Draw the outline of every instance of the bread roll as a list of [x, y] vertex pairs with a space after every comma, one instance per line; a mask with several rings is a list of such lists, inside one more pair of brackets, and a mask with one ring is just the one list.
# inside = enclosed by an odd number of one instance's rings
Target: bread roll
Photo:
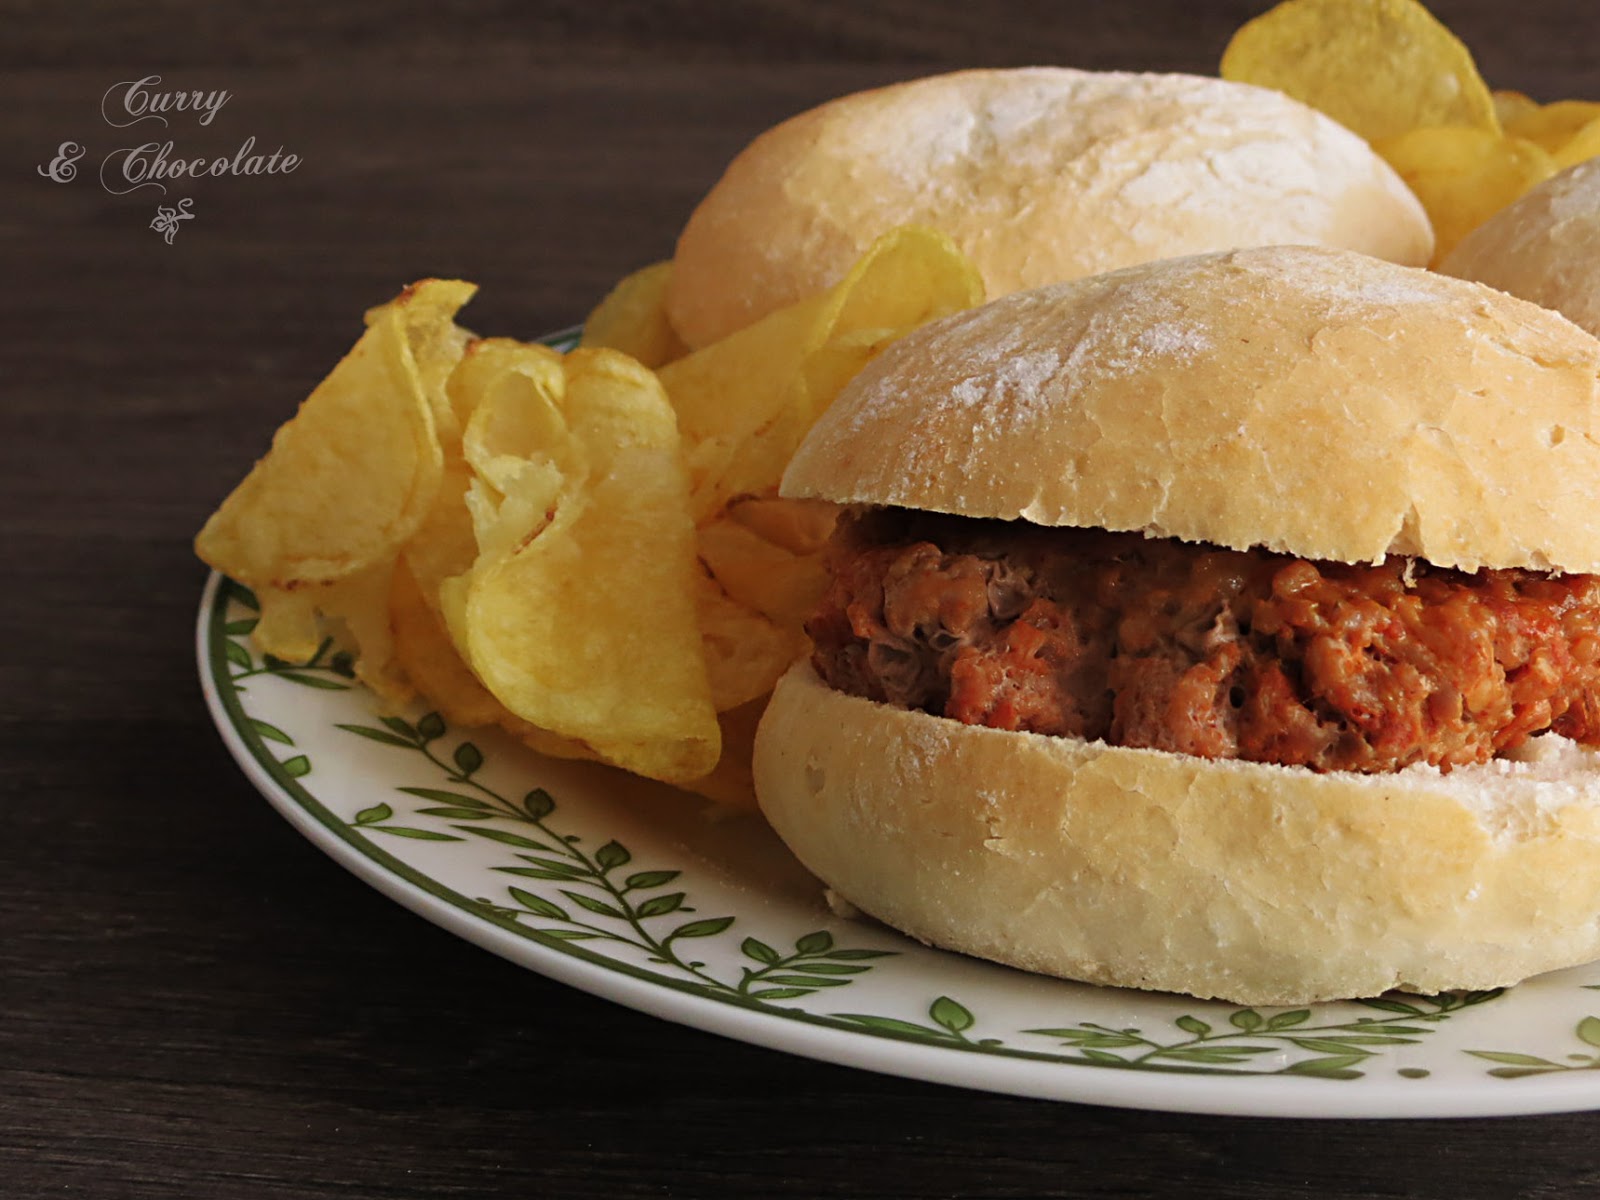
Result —
[[1549, 735], [1530, 744], [1541, 761], [1366, 776], [1196, 757], [968, 725], [835, 692], [802, 662], [780, 681], [758, 731], [753, 769], [762, 812], [804, 865], [861, 910], [925, 942], [1033, 971], [1096, 983], [1175, 992], [1251, 1005], [1289, 1005], [1403, 989], [1421, 993], [1508, 985], [1535, 973], [1600, 958], [1600, 755]]
[[1203, 77], [1036, 69], [969, 71], [923, 79], [845, 97], [795, 117], [759, 136], [733, 163], [692, 215], [679, 240], [667, 300], [669, 320], [690, 347], [703, 346], [837, 280], [880, 234], [903, 223], [930, 225], [951, 235], [980, 270], [992, 296], [1161, 258], [1246, 245], [1305, 243], [1350, 248], [1406, 264], [1424, 265], [1432, 254], [1432, 230], [1417, 199], [1364, 141], [1327, 117], [1275, 91]]
[[1098, 527], [1351, 562], [1414, 554], [1441, 566], [1600, 571], [1600, 342], [1546, 310], [1479, 285], [1342, 251], [1281, 246], [1170, 260], [1017, 294], [924, 327], [891, 346], [863, 371], [816, 424], [785, 473], [784, 494], [1061, 525]]
[[1462, 278], [1476, 280], [1559, 312], [1595, 336], [1600, 336], [1600, 159], [1591, 159], [1562, 172], [1527, 193], [1465, 238], [1441, 264], [1440, 271]]
[[[1350, 562], [1406, 553], [1443, 565], [1600, 570], [1599, 342], [1555, 314], [1484, 287], [1335, 250], [1278, 247], [1171, 260], [1015, 295], [927, 327], [889, 348], [846, 389], [804, 443], [784, 479], [784, 494], [1061, 525], [1096, 526]], [[780, 682], [757, 735], [753, 770], [761, 809], [806, 867], [863, 911], [932, 944], [1072, 979], [1273, 1005], [1409, 990], [1492, 987], [1600, 956], [1600, 754], [1546, 733], [1508, 759], [1443, 772], [1423, 765], [1372, 775], [1214, 759], [970, 725], [835, 692], [802, 663]]]

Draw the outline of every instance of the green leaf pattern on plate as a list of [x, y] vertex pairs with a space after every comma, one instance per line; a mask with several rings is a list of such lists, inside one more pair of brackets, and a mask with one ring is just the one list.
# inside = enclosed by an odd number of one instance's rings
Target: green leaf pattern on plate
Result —
[[[481, 747], [466, 739], [445, 750], [448, 729], [439, 714], [429, 711], [412, 722], [396, 716], [379, 717], [376, 725], [338, 724], [352, 736], [420, 756], [444, 783], [398, 787], [396, 791], [423, 803], [403, 825], [388, 802], [357, 811], [346, 825], [358, 834], [444, 843], [488, 842], [507, 848], [507, 861], [490, 869], [507, 876], [503, 898], [477, 897], [476, 907], [551, 945], [588, 942], [628, 947], [702, 994], [897, 1040], [1089, 1067], [1191, 1074], [1278, 1075], [1330, 1080], [1355, 1080], [1391, 1049], [1419, 1043], [1451, 1016], [1497, 999], [1502, 989], [1421, 997], [1394, 994], [1357, 1002], [1375, 1013], [1340, 1021], [1336, 1005], [1268, 1011], [1242, 1007], [1207, 1020], [1188, 1013], [1170, 1020], [1170, 1030], [1113, 1027], [1086, 1021], [1019, 1030], [1013, 1036], [1055, 1042], [1051, 1049], [978, 1035], [982, 1017], [950, 995], [935, 996], [926, 1009], [926, 1022], [861, 1012], [801, 1013], [778, 1003], [827, 994], [857, 981], [895, 951], [838, 946], [828, 930], [814, 930], [782, 948], [742, 930], [733, 915], [697, 916], [690, 889], [663, 890], [680, 881], [681, 870], [635, 863], [631, 850], [613, 837], [591, 851], [580, 837], [557, 828], [557, 800], [537, 786], [518, 798], [503, 795], [477, 778], [486, 761]], [[351, 661], [327, 640], [302, 664], [255, 656], [247, 642], [260, 608], [250, 589], [229, 582], [217, 602], [246, 610], [217, 626], [213, 675], [242, 699], [250, 680], [264, 675], [320, 690], [349, 690], [353, 685]], [[1578, 1040], [1598, 1053], [1573, 1052], [1566, 1063], [1510, 1050], [1465, 1051], [1494, 1065], [1487, 1074], [1503, 1079], [1600, 1068], [1600, 1017], [1587, 1016], [1573, 1030]], [[720, 973], [679, 948], [726, 935], [738, 938], [739, 969]], [[294, 751], [295, 740], [279, 726], [245, 713], [239, 731], [264, 750], [271, 744]], [[291, 780], [312, 772], [305, 753], [281, 759], [271, 757]], [[1405, 1066], [1396, 1073], [1415, 1079], [1429, 1072]], [[527, 881], [544, 883], [549, 891], [532, 890]]]
[[[1600, 1053], [1574, 1052], [1567, 1055], [1568, 1062], [1558, 1062], [1531, 1054], [1488, 1050], [1469, 1050], [1470, 1055], [1502, 1065], [1489, 1069], [1488, 1074], [1497, 1078], [1511, 1079], [1562, 1072], [1600, 1070]], [[1600, 1049], [1600, 1017], [1590, 1015], [1583, 1018], [1575, 1027], [1574, 1034], [1580, 1042], [1593, 1049]]]
[[[1312, 1009], [1300, 1008], [1265, 1015], [1250, 1007], [1230, 1012], [1227, 1027], [1216, 1027], [1192, 1015], [1179, 1016], [1171, 1024], [1188, 1038], [1170, 1038], [1148, 1035], [1138, 1028], [1114, 1029], [1087, 1021], [1064, 1027], [1030, 1029], [1024, 1032], [1056, 1039], [1087, 1061], [1136, 1069], [1164, 1069], [1173, 1064], [1206, 1065], [1245, 1074], [1289, 1074], [1331, 1079], [1357, 1079], [1364, 1073], [1357, 1069], [1391, 1046], [1418, 1044], [1440, 1022], [1459, 1012], [1499, 998], [1503, 990], [1451, 993], [1429, 998], [1392, 995], [1354, 1002], [1390, 1015], [1386, 1017], [1363, 1016], [1347, 1021], [1315, 1021]], [[1257, 1055], [1280, 1055], [1287, 1060], [1269, 1070], [1249, 1066]]]
[[[737, 979], [719, 979], [703, 963], [678, 951], [678, 942], [721, 936], [735, 924], [734, 916], [681, 918], [696, 912], [684, 890], [661, 891], [680, 877], [676, 869], [622, 870], [634, 861], [629, 849], [613, 837], [590, 853], [579, 836], [563, 833], [549, 825], [558, 805], [545, 789], [535, 788], [518, 800], [501, 794], [477, 778], [486, 760], [478, 745], [464, 740], [445, 752], [440, 746], [448, 731], [441, 715], [430, 711], [413, 723], [396, 716], [378, 717], [379, 725], [338, 723], [337, 728], [370, 742], [417, 753], [440, 775], [447, 786], [406, 786], [396, 791], [430, 803], [413, 814], [450, 823], [448, 831], [421, 824], [397, 824], [394, 808], [385, 802], [356, 812], [350, 825], [360, 831], [418, 840], [459, 843], [476, 837], [519, 851], [494, 871], [520, 878], [558, 884], [560, 900], [508, 882], [507, 902], [478, 897], [483, 910], [524, 923], [533, 932], [562, 941], [593, 940], [622, 944], [644, 953], [650, 963], [676, 970], [708, 991], [768, 1003], [842, 986], [869, 966], [835, 960], [891, 956], [891, 951], [835, 949], [833, 935], [823, 930], [802, 935], [788, 955], [762, 947], [771, 956], [756, 969], [744, 968]], [[285, 678], [314, 666], [314, 662], [240, 671], [232, 679], [271, 672]], [[520, 832], [481, 823], [490, 820], [516, 822]], [[288, 740], [283, 732], [268, 725], [277, 740]], [[270, 737], [264, 729], [251, 726], [258, 736]], [[670, 928], [660, 919], [678, 918]], [[560, 928], [537, 923], [559, 921]]]
[[[264, 655], [259, 666], [255, 663], [251, 646], [239, 639], [249, 637], [259, 618], [254, 616], [224, 623], [222, 652], [228, 664], [239, 669], [228, 673], [227, 681], [239, 694], [248, 690], [243, 681], [256, 676], [269, 675], [307, 687], [325, 690], [350, 690], [354, 676], [352, 659], [348, 653], [335, 650], [332, 638], [324, 639], [312, 656], [303, 663], [290, 663], [270, 655]], [[222, 604], [231, 599], [253, 613], [259, 613], [259, 601], [249, 588], [229, 581]], [[263, 736], [272, 736], [256, 729]]]

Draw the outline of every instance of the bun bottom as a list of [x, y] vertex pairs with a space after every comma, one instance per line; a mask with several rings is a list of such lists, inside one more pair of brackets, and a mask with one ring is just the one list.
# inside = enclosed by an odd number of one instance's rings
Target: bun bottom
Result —
[[753, 771], [760, 807], [806, 868], [861, 910], [926, 943], [1063, 978], [1269, 1006], [1376, 995], [1395, 988], [1424, 994], [1508, 985], [1535, 974], [1600, 958], [1600, 755], [1553, 736], [1536, 739], [1525, 758], [1442, 773], [1422, 766], [1386, 775], [1330, 774], [976, 727], [835, 692], [802, 661], [780, 681], [757, 734]]

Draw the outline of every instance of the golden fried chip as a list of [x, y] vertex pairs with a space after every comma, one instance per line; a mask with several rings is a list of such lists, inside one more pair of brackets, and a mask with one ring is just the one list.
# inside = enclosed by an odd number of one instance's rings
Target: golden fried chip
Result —
[[832, 506], [785, 501], [771, 495], [798, 444], [845, 383], [885, 345], [922, 324], [982, 301], [981, 278], [947, 238], [932, 231], [905, 227], [881, 237], [837, 286], [770, 316], [661, 370], [688, 447], [699, 555], [708, 573], [699, 596], [703, 648], [718, 712], [762, 697], [806, 646], [802, 625], [825, 584], [819, 551], [835, 518]]
[[482, 685], [462, 661], [437, 612], [428, 601], [420, 584], [404, 561], [395, 570], [389, 600], [395, 658], [418, 691], [452, 726], [489, 726], [510, 720], [510, 714]]
[[1490, 94], [1497, 120], [1504, 131], [1513, 132], [1510, 127], [1519, 119], [1539, 109], [1540, 105], [1525, 94], [1511, 90], [1496, 90]]
[[482, 552], [469, 574], [444, 582], [440, 596], [451, 635], [478, 679], [518, 718], [561, 737], [584, 742], [605, 760], [650, 777], [681, 783], [707, 774], [718, 760], [720, 741], [693, 600], [696, 569], [678, 434], [671, 407], [654, 374], [617, 352], [577, 350], [565, 360], [565, 388], [556, 397], [538, 383], [543, 369], [536, 363], [500, 371], [498, 384], [483, 390], [464, 439], [474, 469]]
[[827, 578], [820, 552], [800, 555], [766, 539], [732, 517], [725, 516], [705, 524], [696, 531], [699, 559], [726, 595], [741, 606], [768, 618], [783, 628], [800, 629], [814, 609], [826, 586]]
[[722, 515], [697, 529], [697, 550], [707, 575], [698, 600], [703, 644], [718, 712], [754, 697], [764, 696], [791, 662], [806, 650], [804, 626], [828, 582], [821, 552], [837, 516], [837, 507], [825, 502], [782, 499], [775, 497], [741, 497]]
[[295, 665], [313, 662], [325, 663], [334, 651], [348, 652], [353, 662], [355, 676], [391, 708], [398, 709], [415, 695], [408, 674], [396, 657], [387, 610], [387, 595], [394, 564], [390, 559], [334, 583], [305, 585], [289, 590], [266, 587], [255, 589], [261, 614], [251, 638], [262, 653]]
[[695, 594], [703, 659], [708, 673], [712, 702], [718, 713], [727, 711], [769, 693], [777, 680], [805, 650], [807, 641], [798, 623], [785, 627], [732, 599], [713, 578], [702, 572], [696, 583]]
[[[451, 402], [464, 427], [468, 426], [488, 393], [502, 386], [532, 387], [557, 406], [565, 386], [562, 355], [546, 345], [503, 338], [488, 338], [471, 341], [447, 384]], [[560, 418], [547, 415], [543, 406], [506, 405], [491, 419], [481, 420], [473, 431], [464, 435], [463, 456], [477, 464], [495, 455], [524, 456], [533, 447], [548, 444], [553, 434], [551, 424], [562, 425]]]
[[393, 558], [345, 579], [319, 588], [316, 607], [338, 643], [353, 652], [355, 676], [388, 706], [397, 709], [412, 700], [415, 690], [396, 654], [390, 621], [389, 598], [396, 562]]
[[774, 496], [749, 496], [737, 499], [726, 510], [728, 516], [767, 541], [800, 555], [812, 554], [823, 549], [838, 519], [839, 506], [820, 499], [791, 499]]
[[810, 403], [806, 431], [850, 380], [886, 345], [924, 324], [983, 302], [985, 297], [983, 279], [952, 241], [936, 231], [904, 226], [880, 237], [844, 278], [831, 289], [800, 368]]
[[1558, 170], [1562, 170], [1593, 158], [1600, 157], [1600, 116], [1578, 130], [1554, 155], [1553, 160]]
[[[447, 452], [459, 441], [464, 421], [458, 417], [448, 394], [448, 382], [473, 340], [472, 335], [451, 320], [427, 320], [414, 304], [407, 303], [401, 306], [406, 323], [408, 342], [416, 362], [424, 393], [434, 414], [436, 434], [442, 448]], [[475, 291], [475, 286], [456, 285], [466, 289], [450, 314], [467, 302]], [[408, 292], [428, 284], [414, 284]]]
[[561, 357], [546, 346], [525, 344], [506, 339], [491, 339], [474, 343], [452, 380], [462, 408], [472, 412], [463, 437], [463, 455], [474, 476], [465, 496], [480, 554], [497, 555], [534, 537], [549, 520], [562, 488], [588, 471], [581, 445], [572, 439], [563, 409], [566, 380]]
[[[558, 393], [564, 385], [559, 355], [545, 346], [528, 346], [502, 339], [480, 339], [471, 341], [445, 385], [453, 420], [462, 433], [452, 442], [442, 442], [443, 467], [434, 503], [402, 552], [429, 607], [439, 612], [439, 589], [444, 579], [467, 572], [476, 560], [479, 549], [468, 497], [474, 480], [473, 466], [467, 461], [466, 430], [484, 391], [498, 385], [519, 384]], [[487, 429], [480, 425], [470, 436], [474, 457], [494, 473], [491, 461], [497, 452], [515, 453], [502, 443], [512, 431]], [[519, 444], [526, 447], [529, 431], [519, 431]], [[494, 492], [494, 507], [499, 507], [500, 493]]]
[[1522, 138], [1538, 145], [1552, 155], [1557, 155], [1588, 125], [1600, 117], [1600, 103], [1569, 100], [1539, 106], [1520, 112], [1504, 123], [1506, 135]]
[[[530, 454], [569, 444], [564, 422], [554, 405], [566, 386], [559, 355], [548, 347], [502, 339], [473, 340], [447, 384], [452, 410], [464, 433], [455, 447], [445, 447], [445, 463], [435, 505], [402, 553], [405, 581], [397, 580], [392, 604], [397, 654], [418, 688], [453, 723], [478, 725], [497, 724], [538, 752], [557, 757], [594, 759], [596, 755], [582, 744], [544, 731], [512, 715], [482, 684], [462, 660], [444, 625], [440, 596], [446, 580], [468, 573], [480, 555], [474, 510], [491, 541], [497, 534], [528, 537], [536, 531], [529, 493], [516, 485]], [[523, 388], [527, 394], [520, 404], [501, 401], [487, 407], [484, 419], [472, 424], [484, 395], [499, 388]], [[513, 490], [512, 510], [506, 510], [506, 494], [488, 480]], [[468, 452], [485, 473], [479, 476], [467, 458]], [[425, 606], [425, 614], [414, 611], [417, 600]], [[521, 521], [510, 520], [520, 504]]]
[[732, 808], [755, 809], [756, 801], [752, 769], [753, 747], [756, 730], [767, 703], [767, 695], [763, 695], [734, 709], [718, 714], [723, 750], [716, 768], [708, 775], [684, 785], [686, 789]]
[[772, 487], [787, 461], [786, 457], [774, 470], [765, 460], [753, 468], [747, 462], [763, 437], [797, 441], [804, 431], [800, 368], [808, 341], [817, 323], [826, 296], [817, 296], [784, 309], [662, 369], [659, 374], [676, 410], [691, 481], [691, 509], [697, 522], [711, 518], [739, 491]]
[[580, 741], [564, 738], [513, 717], [509, 717], [501, 723], [502, 728], [534, 751], [548, 757], [600, 762], [607, 761], [600, 753]]
[[365, 334], [274, 437], [271, 449], [209, 519], [195, 541], [197, 554], [217, 569], [254, 588], [286, 588], [337, 581], [392, 558], [432, 506], [442, 464], [434, 412], [442, 406], [444, 361], [451, 352], [454, 312], [473, 294], [471, 284], [429, 280], [415, 285], [377, 313]]
[[254, 589], [259, 605], [260, 616], [251, 636], [253, 642], [262, 653], [291, 663], [303, 663], [315, 654], [324, 635], [318, 623], [316, 603], [318, 589], [314, 586], [291, 591], [264, 586]]
[[1444, 257], [1468, 233], [1530, 188], [1550, 177], [1557, 169], [1549, 154], [1532, 142], [1473, 129], [1443, 127], [1419, 129], [1375, 147], [1418, 196], [1433, 223], [1436, 239], [1436, 260]]
[[982, 301], [982, 279], [947, 237], [929, 230], [905, 227], [884, 234], [834, 288], [781, 310], [662, 369], [660, 375], [677, 412], [692, 483], [692, 511], [698, 524], [712, 518], [737, 496], [772, 491], [801, 439], [850, 376], [888, 342], [929, 321]]
[[457, 447], [453, 454], [447, 453], [434, 503], [417, 530], [402, 549], [401, 560], [430, 609], [437, 614], [440, 610], [439, 591], [444, 580], [465, 573], [476, 561], [478, 550], [472, 518], [467, 505], [467, 494], [474, 475]]
[[396, 570], [390, 598], [390, 612], [396, 659], [420, 694], [452, 725], [473, 727], [497, 725], [538, 752], [554, 757], [596, 760], [596, 754], [586, 746], [548, 733], [514, 717], [487, 691], [461, 659], [440, 618], [429, 603], [417, 581], [403, 563]]
[[672, 271], [669, 261], [654, 264], [638, 270], [619, 281], [590, 314], [584, 323], [581, 344], [584, 348], [611, 348], [625, 353], [646, 367], [657, 368], [683, 356], [688, 351], [668, 322], [663, 298]]
[[1491, 133], [1499, 133], [1495, 104], [1466, 47], [1416, 0], [1287, 0], [1238, 29], [1223, 55], [1220, 72], [1225, 79], [1274, 88], [1325, 113], [1372, 142], [1393, 138], [1424, 126], [1460, 126]]

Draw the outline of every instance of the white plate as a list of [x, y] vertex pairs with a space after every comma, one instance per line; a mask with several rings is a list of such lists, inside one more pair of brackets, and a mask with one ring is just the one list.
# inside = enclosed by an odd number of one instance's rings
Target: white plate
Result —
[[[402, 718], [382, 717], [334, 656], [295, 666], [259, 660], [249, 641], [255, 598], [214, 574], [202, 598], [197, 635], [202, 688], [225, 743], [257, 789], [315, 845], [391, 898], [463, 938], [554, 979], [666, 1019], [800, 1055], [898, 1075], [1019, 1095], [1160, 1110], [1272, 1116], [1395, 1117], [1510, 1114], [1600, 1107], [1600, 994], [1600, 965], [1554, 973], [1507, 991], [1426, 998], [1401, 996], [1291, 1010], [1260, 1009], [1049, 980], [922, 946], [870, 922], [839, 919], [823, 903], [821, 890], [756, 816], [721, 818], [691, 797], [594, 765], [546, 760], [492, 730], [453, 731], [421, 708]], [[576, 339], [569, 330], [548, 340], [563, 349]]]
[[930, 949], [870, 923], [833, 917], [812, 881], [756, 817], [718, 818], [693, 798], [593, 765], [546, 760], [492, 731], [453, 732], [420, 708], [403, 719], [379, 717], [371, 698], [326, 657], [301, 666], [261, 662], [246, 637], [255, 615], [249, 592], [213, 575], [202, 598], [198, 629], [199, 668], [208, 705], [226, 744], [254, 785], [313, 843], [384, 894], [461, 937], [552, 978], [666, 1019], [801, 1055], [898, 1075], [1014, 1094], [1148, 1109], [1276, 1116], [1381, 1117], [1509, 1114], [1600, 1107], [1600, 994], [1600, 968], [1550, 974], [1509, 991], [1428, 998], [1404, 996], [1291, 1010], [1260, 1009], [1049, 980]]

